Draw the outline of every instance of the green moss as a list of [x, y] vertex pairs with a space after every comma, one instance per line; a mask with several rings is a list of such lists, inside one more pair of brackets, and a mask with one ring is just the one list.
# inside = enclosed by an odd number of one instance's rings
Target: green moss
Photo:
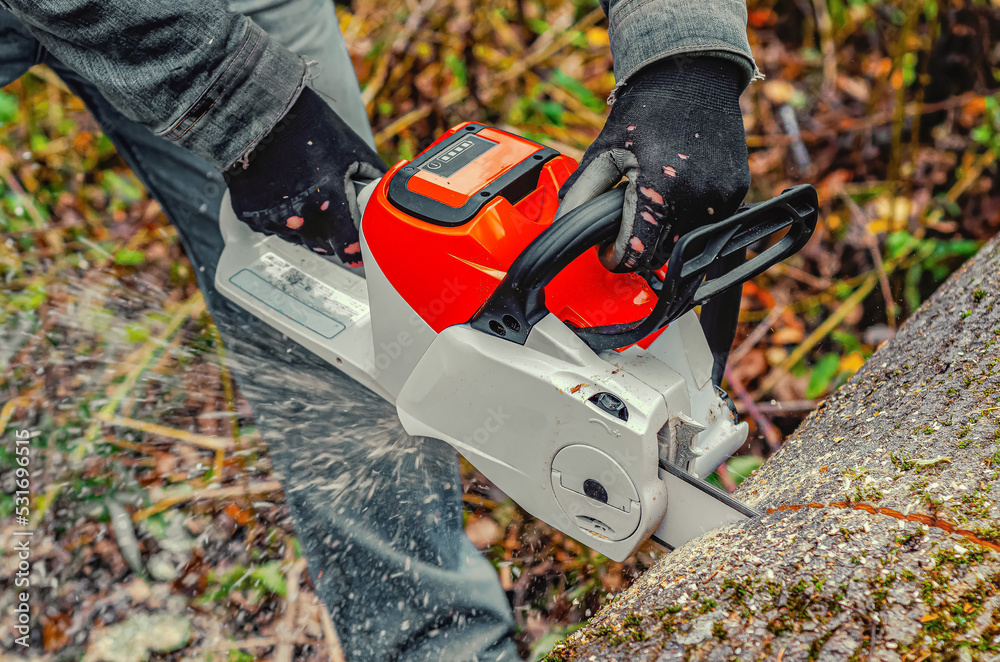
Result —
[[990, 624], [981, 635], [980, 640], [974, 648], [982, 652], [1000, 652], [1000, 646], [994, 642], [1000, 641], [1000, 607], [994, 610], [990, 620]]
[[[911, 457], [903, 455], [897, 457], [894, 453], [890, 453], [890, 460], [894, 467], [901, 471], [910, 471], [916, 466]], [[841, 529], [842, 533], [845, 529]]]
[[896, 536], [894, 540], [899, 546], [905, 546], [922, 537], [925, 533], [924, 529], [918, 526], [914, 531], [908, 531], [907, 533]]
[[836, 630], [830, 630], [813, 641], [810, 645], [808, 656], [808, 660], [813, 661], [818, 659], [820, 651], [827, 641], [832, 637]]
[[976, 546], [961, 555], [954, 550], [943, 550], [934, 555], [934, 559], [936, 563], [936, 570], [950, 565], [956, 567], [981, 564], [985, 557], [985, 552], [977, 546]]
[[609, 626], [605, 625], [597, 629], [594, 633], [595, 636], [600, 637], [607, 638], [611, 637], [615, 635], [615, 631]]
[[871, 589], [871, 597], [875, 611], [881, 610], [885, 605], [889, 591], [895, 583], [897, 577], [894, 572], [887, 575], [871, 579], [869, 582]]
[[744, 605], [747, 598], [753, 594], [753, 589], [752, 584], [734, 581], [729, 578], [723, 579], [722, 587], [723, 591], [728, 590], [733, 590], [730, 599], [738, 605]]
[[657, 618], [662, 618], [668, 614], [675, 614], [679, 613], [682, 609], [682, 607], [678, 605], [674, 605], [661, 609], [656, 610], [651, 613]]
[[920, 591], [922, 600], [926, 603], [932, 604], [935, 591], [935, 586], [933, 582], [929, 580], [925, 580], [921, 585]]
[[[921, 621], [926, 642], [929, 637], [931, 649], [948, 654], [962, 648], [969, 648], [983, 652], [1000, 652], [1000, 646], [993, 640], [1000, 632], [1000, 608], [994, 611], [991, 625], [977, 640], [965, 638], [966, 633], [971, 629], [982, 612], [984, 604], [1000, 591], [1000, 573], [978, 584], [955, 599], [948, 593], [936, 593], [937, 589], [947, 582], [946, 568], [950, 565], [968, 563], [969, 559], [961, 560], [952, 555], [939, 555], [942, 563], [929, 572], [932, 578], [925, 581], [922, 592], [925, 601], [931, 608], [930, 614]], [[968, 553], [959, 557], [968, 557]]]
[[541, 662], [569, 662], [573, 654], [573, 647], [567, 645], [567, 644], [560, 642], [548, 653], [542, 658]]
[[811, 601], [807, 594], [808, 586], [807, 582], [803, 578], [788, 589], [788, 597], [786, 601], [786, 607], [793, 615], [799, 618], [805, 616], [805, 610]]
[[595, 631], [594, 635], [598, 637], [603, 638], [612, 646], [617, 646], [627, 642], [638, 642], [646, 640], [648, 636], [641, 628], [642, 617], [638, 614], [633, 612], [624, 617], [622, 630], [617, 632], [609, 626], [605, 625]]
[[768, 622], [765, 628], [776, 637], [778, 637], [787, 632], [792, 630], [792, 624], [790, 616], [787, 614], [781, 614]]
[[967, 518], [990, 518], [989, 493], [977, 490], [975, 492], [963, 494], [960, 501], [961, 505], [959, 509], [960, 514]]
[[879, 488], [870, 485], [866, 486], [859, 485], [855, 485], [854, 496], [854, 501], [859, 502], [865, 502], [878, 501], [884, 498], [884, 494]]
[[715, 638], [721, 642], [726, 640], [728, 636], [721, 622], [718, 621], [712, 624], [712, 631]]
[[677, 614], [683, 610], [679, 605], [673, 605], [666, 608], [660, 609], [653, 611], [653, 615], [657, 618], [661, 620], [660, 626], [663, 631], [669, 634], [678, 631]]

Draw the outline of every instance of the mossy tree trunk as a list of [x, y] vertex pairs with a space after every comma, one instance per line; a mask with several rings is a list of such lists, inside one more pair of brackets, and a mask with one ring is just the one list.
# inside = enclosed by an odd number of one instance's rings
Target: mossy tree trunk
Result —
[[737, 495], [766, 514], [760, 521], [719, 529], [669, 554], [550, 655], [551, 660], [843, 660], [1000, 660], [1000, 294], [1000, 241], [998, 237], [955, 274], [843, 388], [812, 413], [786, 445], [740, 488]]

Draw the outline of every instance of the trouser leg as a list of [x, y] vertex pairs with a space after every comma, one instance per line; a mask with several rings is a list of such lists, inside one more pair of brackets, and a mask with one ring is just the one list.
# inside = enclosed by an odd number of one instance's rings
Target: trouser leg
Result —
[[[461, 489], [454, 452], [441, 441], [409, 438], [401, 429], [391, 406], [227, 301], [214, 288], [215, 268], [223, 245], [216, 217], [224, 183], [208, 163], [157, 137], [114, 110], [90, 84], [56, 61], [46, 61], [85, 102], [117, 148], [170, 217], [190, 258], [209, 309], [223, 338], [235, 377], [252, 408], [284, 490], [319, 595], [329, 607], [349, 660], [514, 660], [517, 656], [510, 634], [513, 622], [492, 568], [470, 544], [462, 528]], [[0, 10], [0, 35], [18, 33], [18, 38], [0, 45], [0, 74], [16, 77], [44, 54], [10, 14]]]
[[43, 52], [39, 43], [24, 27], [18, 19], [10, 12], [0, 8], [0, 88], [18, 79], [32, 66], [40, 62]]

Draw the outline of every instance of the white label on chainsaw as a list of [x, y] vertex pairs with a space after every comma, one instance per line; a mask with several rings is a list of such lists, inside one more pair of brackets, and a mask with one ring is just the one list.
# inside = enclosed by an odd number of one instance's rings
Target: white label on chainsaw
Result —
[[367, 304], [346, 293], [328, 286], [272, 252], [268, 252], [247, 268], [241, 270], [229, 279], [232, 283], [271, 308], [326, 338], [332, 338], [370, 312]]

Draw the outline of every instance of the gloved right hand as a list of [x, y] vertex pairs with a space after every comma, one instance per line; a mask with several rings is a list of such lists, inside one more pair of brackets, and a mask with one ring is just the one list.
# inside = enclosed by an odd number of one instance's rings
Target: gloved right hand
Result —
[[305, 88], [287, 114], [248, 156], [246, 162], [238, 162], [225, 172], [235, 215], [256, 231], [275, 235], [326, 256], [335, 255], [349, 267], [362, 267], [358, 228], [360, 216], [353, 179], [368, 180], [380, 177], [388, 168], [375, 151], [368, 145], [311, 89]]

